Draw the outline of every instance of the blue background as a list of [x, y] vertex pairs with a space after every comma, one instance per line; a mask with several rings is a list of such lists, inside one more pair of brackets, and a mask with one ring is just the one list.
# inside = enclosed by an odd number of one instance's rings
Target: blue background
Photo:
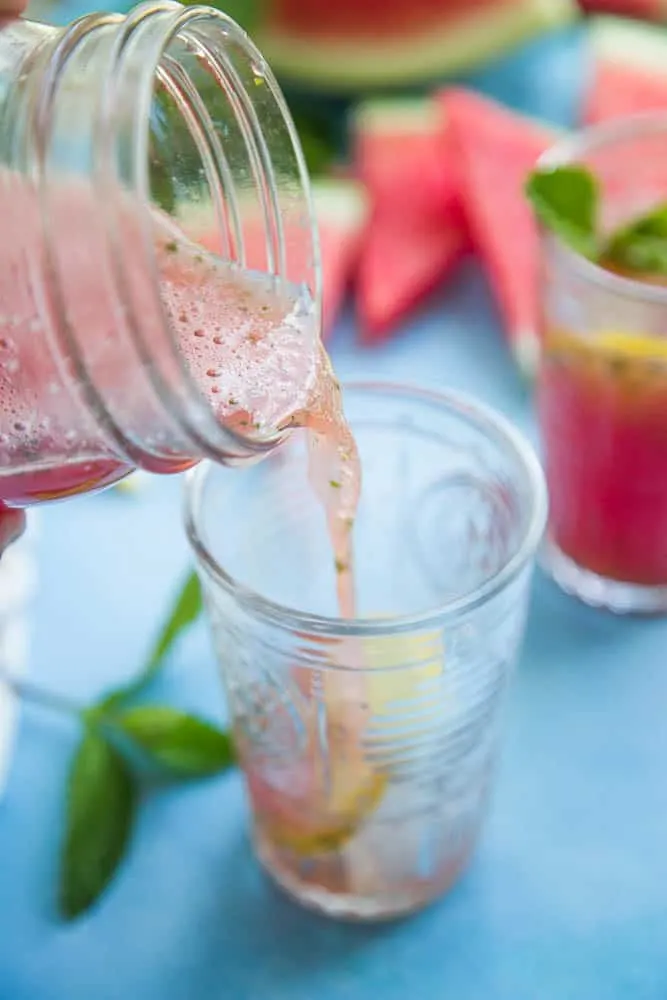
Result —
[[[7, 795], [0, 805], [0, 999], [14, 1000], [413, 1000], [666, 1000], [667, 987], [667, 621], [618, 620], [575, 604], [537, 575], [524, 654], [511, 698], [503, 768], [490, 822], [470, 871], [444, 901], [415, 918], [376, 929], [336, 925], [302, 911], [278, 894], [262, 877], [248, 853], [242, 790], [236, 774], [147, 799], [129, 857], [108, 894], [91, 914], [72, 927], [58, 924], [53, 906], [65, 771], [76, 734], [71, 724], [27, 706]], [[135, 671], [188, 560], [179, 521], [180, 484], [153, 480], [137, 498], [111, 493], [44, 510], [40, 545], [41, 587], [35, 611], [33, 675], [37, 681], [83, 701]], [[341, 321], [332, 346], [341, 375], [388, 377], [473, 391], [533, 434], [531, 404], [513, 369], [485, 283], [472, 263], [392, 343], [371, 352], [355, 347], [351, 317]], [[518, 107], [565, 124], [571, 122], [589, 65], [582, 32], [574, 29], [478, 75], [477, 83]], [[224, 710], [205, 630], [198, 627], [183, 641], [155, 695], [204, 712]]]

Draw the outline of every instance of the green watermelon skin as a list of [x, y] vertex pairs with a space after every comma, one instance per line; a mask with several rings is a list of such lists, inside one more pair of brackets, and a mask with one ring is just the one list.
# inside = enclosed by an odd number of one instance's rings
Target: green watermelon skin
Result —
[[474, 248], [483, 265], [503, 319], [509, 344], [522, 372], [528, 376], [533, 374], [539, 348], [539, 288], [538, 281], [540, 248], [537, 228], [524, 193], [526, 178], [543, 152], [552, 145], [557, 135], [551, 128], [521, 115], [479, 94], [460, 88], [449, 88], [440, 97], [443, 115], [458, 162], [461, 199]]
[[667, 35], [658, 27], [612, 17], [601, 17], [590, 20], [589, 41], [593, 62], [593, 69], [583, 101], [582, 119], [585, 124], [596, 124], [626, 115], [655, 110], [667, 111]]
[[467, 71], [549, 29], [573, 19], [579, 11], [575, 0], [336, 0], [269, 0], [269, 10], [254, 36], [272, 66], [284, 81], [336, 92], [354, 92], [420, 83]]

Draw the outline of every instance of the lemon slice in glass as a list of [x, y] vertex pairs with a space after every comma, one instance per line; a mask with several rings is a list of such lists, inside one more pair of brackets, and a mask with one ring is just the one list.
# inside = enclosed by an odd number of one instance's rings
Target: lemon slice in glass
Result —
[[[425, 686], [441, 677], [443, 670], [442, 640], [439, 634], [415, 636], [387, 636], [358, 640], [347, 645], [360, 669], [324, 671], [320, 711], [314, 711], [309, 723], [309, 739], [303, 755], [295, 765], [287, 788], [272, 788], [257, 775], [247, 774], [259, 828], [275, 846], [290, 850], [303, 857], [312, 857], [340, 850], [354, 837], [384, 799], [391, 776], [389, 756], [383, 761], [384, 750], [390, 751], [395, 738], [392, 734], [392, 719], [400, 722], [402, 705], [408, 711], [416, 704], [423, 704]], [[423, 716], [422, 724], [428, 724], [428, 711]], [[368, 736], [380, 732], [380, 739]]]
[[629, 358], [644, 359], [658, 358], [667, 360], [667, 339], [653, 336], [635, 335], [621, 332], [609, 331], [595, 338], [591, 343], [591, 348], [607, 353]]

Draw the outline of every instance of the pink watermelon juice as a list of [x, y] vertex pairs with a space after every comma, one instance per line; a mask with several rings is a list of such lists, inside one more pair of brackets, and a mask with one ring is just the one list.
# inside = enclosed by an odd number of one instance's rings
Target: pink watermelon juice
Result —
[[[41, 226], [36, 200], [23, 184], [2, 177], [4, 233], [0, 263], [0, 498], [9, 505], [23, 505], [68, 496], [105, 486], [132, 470], [107, 441], [96, 418], [82, 405], [74, 362], [60, 351], [59, 324], [76, 330], [88, 375], [137, 440], [160, 441], [161, 472], [178, 472], [196, 461], [178, 439], [148, 400], [146, 375], [129, 342], [106, 266], [101, 238], [91, 222], [90, 205], [84, 188], [62, 187], [52, 208], [55, 219], [62, 218], [54, 268], [58, 270], [59, 303], [43, 295], [26, 261], [40, 260]], [[270, 434], [290, 423], [304, 423], [309, 405], [319, 398], [323, 366], [319, 333], [311, 303], [301, 293], [279, 285], [266, 275], [241, 271], [186, 240], [163, 218], [155, 218], [155, 272], [146, 267], [136, 226], [129, 220], [124, 245], [126, 272], [132, 280], [123, 306], [141, 318], [141, 331], [152, 363], [167, 371], [165, 323], [178, 358], [219, 423], [250, 437]], [[160, 295], [154, 294], [157, 273]]]
[[576, 564], [606, 579], [649, 587], [667, 585], [667, 341], [608, 333], [589, 341], [563, 330], [552, 330], [545, 341], [538, 396], [550, 499], [550, 536], [560, 550]]

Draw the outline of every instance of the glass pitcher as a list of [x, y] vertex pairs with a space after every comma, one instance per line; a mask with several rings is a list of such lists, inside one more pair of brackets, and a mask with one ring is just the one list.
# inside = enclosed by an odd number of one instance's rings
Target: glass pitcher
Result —
[[[221, 291], [217, 310], [251, 323], [277, 299], [316, 317], [320, 299], [319, 255], [304, 159], [284, 99], [266, 62], [242, 29], [218, 10], [163, 2], [142, 4], [128, 14], [91, 14], [62, 29], [21, 20], [5, 24], [0, 34], [0, 194], [3, 238], [0, 250], [0, 501], [17, 507], [99, 488], [138, 468], [160, 473], [180, 471], [206, 456], [226, 465], [251, 461], [273, 449], [285, 435], [278, 421], [269, 427], [228, 418], [212, 380], [217, 377], [208, 330], [194, 327], [188, 312], [187, 341], [165, 290], [179, 253], [186, 253], [190, 281], [198, 266], [221, 268], [234, 307]], [[188, 310], [200, 307], [205, 284], [200, 275], [188, 292]], [[265, 274], [262, 294], [254, 296], [245, 275]]]

